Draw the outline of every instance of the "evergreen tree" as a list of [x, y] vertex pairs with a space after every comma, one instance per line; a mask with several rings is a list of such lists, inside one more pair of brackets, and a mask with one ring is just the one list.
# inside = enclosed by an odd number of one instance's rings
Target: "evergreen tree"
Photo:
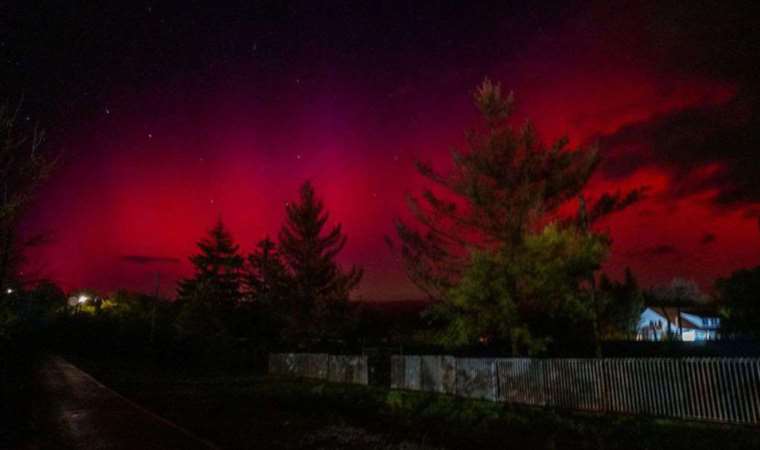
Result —
[[259, 242], [256, 249], [248, 256], [244, 281], [246, 290], [244, 306], [243, 311], [248, 315], [247, 321], [248, 335], [252, 332], [259, 338], [264, 338], [268, 340], [276, 340], [288, 321], [288, 313], [293, 307], [289, 289], [290, 283], [290, 277], [283, 262], [276, 243], [268, 237]]
[[195, 269], [195, 273], [192, 278], [182, 280], [179, 285], [178, 296], [179, 300], [188, 300], [199, 297], [198, 292], [203, 291], [202, 297], [213, 303], [231, 306], [237, 303], [241, 295], [241, 273], [243, 265], [243, 258], [238, 254], [239, 246], [235, 244], [231, 235], [220, 218], [214, 227], [208, 231], [208, 235], [196, 244], [201, 253], [189, 257]]
[[307, 181], [300, 187], [300, 201], [286, 205], [286, 222], [279, 234], [280, 253], [290, 275], [293, 304], [290, 313], [291, 321], [287, 331], [292, 339], [308, 338], [313, 339], [322, 339], [337, 336], [345, 327], [349, 308], [348, 303], [350, 293], [360, 281], [364, 271], [354, 266], [346, 272], [338, 265], [335, 259], [348, 241], [339, 224], [326, 231], [325, 227], [329, 217], [321, 200], [316, 198], [312, 184]]
[[515, 255], [529, 232], [536, 232], [560, 206], [579, 195], [598, 163], [597, 152], [595, 148], [567, 151], [567, 139], [561, 138], [548, 148], [541, 143], [534, 127], [529, 122], [517, 129], [508, 122], [514, 103], [513, 94], [503, 97], [500, 86], [486, 79], [474, 94], [474, 99], [484, 118], [485, 129], [467, 133], [468, 151], [452, 151], [453, 167], [449, 174], [438, 173], [428, 164], [417, 162], [418, 172], [440, 188], [442, 196], [429, 189], [424, 190], [421, 199], [410, 197], [409, 202], [412, 212], [421, 224], [423, 232], [399, 220], [396, 225], [402, 248], [403, 261], [411, 279], [434, 299], [443, 299], [459, 278], [472, 250], [499, 249]]
[[249, 300], [266, 305], [270, 305], [284, 301], [285, 294], [289, 279], [288, 274], [281, 257], [276, 243], [268, 237], [259, 242], [256, 249], [248, 257], [248, 263], [246, 268], [245, 281]]
[[721, 325], [721, 332], [724, 336], [731, 337], [760, 338], [760, 302], [757, 295], [760, 291], [760, 266], [754, 268], [737, 270], [728, 277], [718, 279], [715, 284], [718, 295], [723, 321]]
[[635, 338], [639, 321], [644, 308], [644, 296], [630, 268], [625, 268], [624, 281], [620, 282], [611, 279], [603, 273], [599, 278], [598, 292], [600, 297], [600, 315], [599, 319], [601, 338], [607, 339], [631, 340]]
[[[443, 303], [437, 309], [470, 316], [465, 321], [450, 321], [453, 326], [463, 323], [474, 323], [490, 315], [488, 308], [503, 308], [499, 316], [512, 315], [512, 319], [499, 326], [502, 339], [508, 335], [514, 350], [521, 341], [525, 348], [537, 348], [541, 345], [528, 345], [530, 332], [538, 332], [535, 328], [525, 326], [527, 319], [519, 316], [519, 311], [527, 311], [537, 299], [533, 295], [536, 280], [567, 283], [562, 288], [573, 288], [572, 303], [583, 296], [592, 297], [593, 289], [583, 289], [603, 260], [608, 243], [605, 238], [578, 224], [563, 219], [550, 229], [544, 228], [553, 220], [559, 220], [559, 209], [573, 198], [582, 198], [582, 192], [599, 161], [597, 150], [593, 147], [569, 151], [565, 137], [546, 147], [530, 122], [516, 129], [509, 121], [514, 104], [513, 95], [503, 96], [499, 85], [485, 80], [474, 94], [475, 103], [483, 116], [485, 128], [467, 133], [467, 151], [452, 151], [453, 167], [449, 173], [438, 173], [429, 164], [417, 163], [418, 172], [438, 188], [423, 190], [422, 199], [409, 197], [410, 209], [422, 227], [413, 227], [397, 219], [396, 224], [402, 262], [411, 280], [431, 297]], [[504, 283], [487, 299], [477, 299], [468, 295], [485, 295], [477, 289], [462, 289], [463, 276], [477, 277], [484, 272], [484, 261], [497, 266], [487, 269], [499, 271]], [[592, 221], [635, 202], [639, 194], [603, 196], [591, 207], [592, 214], [581, 221]], [[552, 251], [571, 260], [578, 258], [590, 264], [583, 266], [584, 274], [571, 265], [551, 263]], [[594, 322], [593, 300], [586, 300], [584, 310], [576, 315]], [[545, 277], [541, 269], [568, 270]], [[463, 302], [470, 306], [487, 303], [487, 308], [474, 307], [462, 313]], [[520, 264], [535, 267], [539, 272], [531, 273], [520, 268]], [[533, 255], [534, 261], [526, 261], [526, 255]], [[465, 334], [474, 339], [476, 334]]]

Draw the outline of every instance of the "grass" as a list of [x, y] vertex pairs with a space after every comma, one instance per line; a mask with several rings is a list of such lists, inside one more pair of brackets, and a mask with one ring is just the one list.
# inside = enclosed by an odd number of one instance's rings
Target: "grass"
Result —
[[757, 429], [644, 418], [565, 413], [533, 408], [522, 408], [490, 402], [462, 399], [442, 395], [396, 391], [374, 387], [331, 384], [304, 380], [286, 380], [239, 371], [234, 373], [210, 370], [179, 370], [140, 362], [119, 360], [98, 361], [78, 359], [77, 363], [84, 369], [126, 396], [225, 448], [430, 448], [471, 449], [498, 448], [584, 448], [629, 449], [651, 448], [728, 450], [733, 449], [760, 448], [760, 434]]

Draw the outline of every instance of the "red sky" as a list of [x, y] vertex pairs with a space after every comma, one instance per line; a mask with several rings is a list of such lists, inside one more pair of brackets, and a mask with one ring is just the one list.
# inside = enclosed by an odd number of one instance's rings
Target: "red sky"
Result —
[[[173, 294], [174, 281], [191, 270], [187, 259], [198, 240], [220, 215], [246, 253], [265, 235], [275, 236], [284, 216], [284, 202], [295, 198], [299, 183], [311, 178], [335, 221], [342, 223], [349, 240], [340, 261], [366, 267], [359, 297], [370, 300], [393, 300], [419, 297], [384, 244], [384, 235], [393, 235], [393, 218], [407, 216], [404, 195], [420, 192], [422, 180], [413, 170], [414, 159], [428, 160], [445, 169], [451, 147], [462, 144], [464, 131], [478, 123], [470, 92], [486, 75], [516, 93], [519, 118], [531, 118], [546, 141], [567, 133], [573, 146], [599, 143], [605, 161], [587, 189], [590, 196], [647, 186], [647, 198], [598, 225], [613, 237], [613, 249], [605, 270], [615, 278], [629, 265], [645, 286], [678, 277], [693, 278], [708, 288], [716, 277], [760, 263], [760, 194], [741, 159], [757, 154], [755, 137], [724, 139], [725, 134], [739, 135], [756, 123], [754, 94], [739, 65], [725, 72], [704, 69], [704, 65], [680, 65], [670, 52], [687, 59], [702, 37], [663, 33], [659, 24], [639, 28], [646, 15], [640, 12], [599, 28], [594, 20], [611, 16], [604, 6], [576, 14], [564, 13], [535, 20], [543, 25], [509, 43], [510, 30], [525, 28], [506, 15], [468, 41], [469, 34], [422, 27], [422, 40], [448, 37], [452, 42], [432, 48], [398, 39], [369, 38], [366, 50], [360, 33], [353, 44], [335, 48], [305, 39], [281, 67], [276, 45], [253, 39], [248, 49], [255, 54], [271, 44], [273, 53], [259, 59], [208, 57], [202, 69], [167, 70], [135, 80], [119, 76], [99, 88], [85, 110], [53, 133], [52, 144], [64, 151], [63, 164], [42, 191], [26, 222], [27, 233], [50, 232], [50, 243], [31, 250], [27, 272], [50, 277], [69, 289], [88, 287], [108, 290], [120, 287], [151, 290], [156, 272], [161, 274], [163, 294]], [[352, 54], [358, 46], [361, 55], [353, 65]], [[96, 67], [100, 78], [112, 68]], [[142, 67], [140, 62], [130, 61], [128, 67]], [[148, 37], [133, 38], [144, 46]]]

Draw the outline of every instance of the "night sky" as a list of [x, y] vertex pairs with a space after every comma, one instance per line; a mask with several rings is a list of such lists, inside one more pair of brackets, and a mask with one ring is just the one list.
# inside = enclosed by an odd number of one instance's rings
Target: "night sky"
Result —
[[589, 196], [644, 187], [647, 198], [598, 225], [613, 237], [612, 253], [604, 270], [618, 278], [629, 265], [646, 286], [678, 276], [695, 279], [706, 288], [719, 276], [760, 263], [760, 16], [750, 2], [615, 2], [613, 7], [601, 3], [499, 2], [452, 6], [447, 2], [308, 2], [119, 2], [111, 8], [96, 2], [20, 2], [0, 7], [2, 96], [15, 102], [23, 95], [23, 119], [48, 129], [48, 150], [63, 153], [62, 162], [24, 221], [24, 235], [46, 234], [48, 239], [30, 250], [26, 276], [48, 276], [66, 287], [153, 289], [156, 272], [161, 274], [162, 293], [172, 295], [175, 279], [191, 270], [187, 260], [197, 241], [220, 215], [246, 252], [267, 234], [275, 237], [284, 217], [284, 202], [296, 199], [298, 185], [311, 178], [336, 222], [342, 222], [349, 241], [340, 261], [364, 266], [366, 271], [359, 295], [366, 300], [395, 300], [419, 297], [384, 243], [396, 217], [408, 217], [404, 195], [419, 192], [423, 184], [412, 163], [418, 158], [446, 168], [452, 147], [463, 144], [465, 130], [478, 124], [470, 93], [486, 75], [516, 93], [518, 122], [530, 117], [546, 141], [567, 134], [573, 146], [598, 142], [605, 160], [589, 187]]

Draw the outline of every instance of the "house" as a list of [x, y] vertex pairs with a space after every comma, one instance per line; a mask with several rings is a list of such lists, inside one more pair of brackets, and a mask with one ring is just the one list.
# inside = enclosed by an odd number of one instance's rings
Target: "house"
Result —
[[671, 307], [657, 307], [651, 306], [645, 308], [641, 315], [637, 330], [636, 340], [645, 341], [659, 341], [667, 339], [669, 332], [672, 339], [681, 340], [688, 342], [714, 340], [719, 337], [720, 319], [717, 313], [713, 308], [705, 307], [697, 307], [681, 308], [679, 318], [679, 309]]

